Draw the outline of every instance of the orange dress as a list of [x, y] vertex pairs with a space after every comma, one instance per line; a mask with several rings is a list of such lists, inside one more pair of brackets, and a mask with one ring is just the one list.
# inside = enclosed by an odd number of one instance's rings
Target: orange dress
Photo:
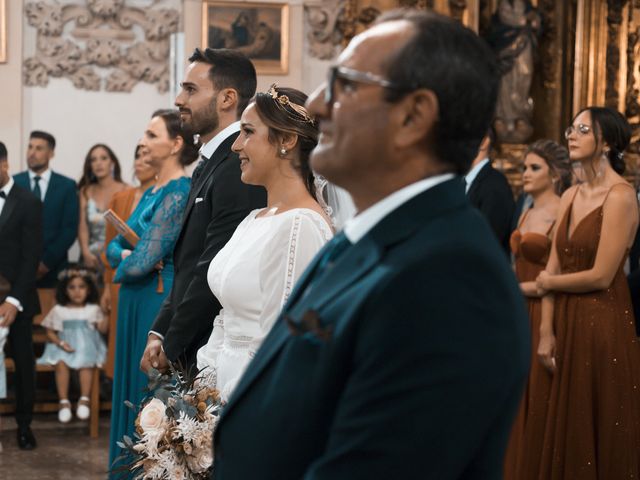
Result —
[[[640, 345], [635, 333], [633, 312], [626, 277], [623, 271], [624, 258], [609, 288], [580, 294], [556, 292], [554, 314], [557, 370], [553, 377], [539, 480], [563, 480], [567, 479], [598, 480], [639, 479], [640, 474]], [[573, 200], [558, 227], [556, 244], [561, 274], [577, 272], [592, 268], [597, 253], [602, 225], [603, 206], [594, 209], [582, 219], [570, 237], [568, 229]]]
[[[532, 344], [530, 372], [512, 430], [505, 457], [505, 480], [523, 480], [528, 479], [537, 480], [544, 436], [551, 382], [551, 376], [537, 358], [537, 350], [540, 336], [541, 310], [541, 299], [530, 297], [527, 300], [531, 331]], [[516, 276], [520, 282], [534, 281], [546, 265], [551, 247], [549, 234], [553, 226], [552, 224], [546, 234], [531, 232], [522, 233], [518, 229], [513, 232], [510, 239], [511, 250], [514, 256]], [[521, 222], [526, 218], [527, 212]]]
[[[105, 288], [110, 288], [111, 292], [111, 307], [109, 323], [107, 359], [104, 367], [106, 375], [110, 378], [113, 378], [115, 353], [115, 344], [117, 323], [118, 299], [119, 285], [112, 283], [114, 273], [103, 252], [102, 257], [102, 262], [105, 266], [104, 277]], [[114, 194], [109, 204], [108, 208], [112, 210], [122, 219], [126, 221], [132, 213], [137, 188], [134, 187], [126, 189]], [[106, 252], [106, 247], [117, 234], [115, 228], [108, 221], [106, 224], [105, 247], [102, 251]]]

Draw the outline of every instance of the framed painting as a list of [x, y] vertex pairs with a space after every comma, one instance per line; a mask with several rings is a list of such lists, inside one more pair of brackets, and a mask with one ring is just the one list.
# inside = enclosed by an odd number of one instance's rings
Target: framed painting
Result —
[[289, 8], [287, 4], [281, 3], [253, 2], [229, 2], [204, 0], [203, 8], [202, 45], [213, 48], [230, 48], [240, 51], [249, 57], [255, 65], [258, 74], [284, 75], [288, 73], [289, 37]]
[[7, 63], [7, 13], [6, 0], [0, 0], [0, 63]]

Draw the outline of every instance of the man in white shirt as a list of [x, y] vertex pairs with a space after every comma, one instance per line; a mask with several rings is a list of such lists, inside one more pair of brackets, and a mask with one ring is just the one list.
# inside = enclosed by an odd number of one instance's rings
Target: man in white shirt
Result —
[[214, 479], [308, 480], [397, 479], [501, 479], [503, 455], [528, 368], [530, 348], [527, 315], [517, 281], [486, 222], [470, 207], [459, 175], [466, 173], [493, 116], [499, 78], [493, 54], [478, 36], [454, 20], [431, 13], [404, 10], [385, 14], [371, 29], [355, 37], [330, 70], [327, 83], [310, 97], [307, 107], [319, 123], [320, 140], [310, 159], [313, 169], [350, 193], [360, 213], [320, 252], [299, 281], [280, 316], [223, 410], [214, 434]]
[[76, 185], [75, 181], [51, 170], [50, 163], [55, 154], [56, 139], [48, 132], [33, 130], [30, 135], [27, 153], [28, 170], [13, 176], [16, 184], [29, 191], [43, 203], [43, 225], [44, 247], [37, 274], [37, 288], [53, 289], [56, 285], [58, 273], [68, 264], [68, 252], [77, 237], [79, 218], [79, 206]]
[[0, 327], [9, 327], [9, 342], [11, 349], [11, 355], [15, 364], [16, 418], [18, 425], [17, 437], [18, 445], [21, 449], [29, 450], [36, 447], [36, 440], [30, 428], [35, 390], [35, 361], [32, 342], [32, 317], [41, 311], [35, 286], [36, 273], [42, 250], [42, 204], [31, 193], [17, 185], [9, 175], [7, 152], [5, 145], [0, 141], [0, 277], [10, 285], [6, 297], [0, 292]]
[[465, 176], [466, 192], [471, 204], [479, 210], [489, 223], [494, 232], [497, 239], [505, 252], [509, 254], [509, 240], [515, 208], [515, 204], [511, 188], [504, 174], [493, 167], [488, 155], [495, 140], [495, 134], [491, 128], [483, 140], [469, 171]]

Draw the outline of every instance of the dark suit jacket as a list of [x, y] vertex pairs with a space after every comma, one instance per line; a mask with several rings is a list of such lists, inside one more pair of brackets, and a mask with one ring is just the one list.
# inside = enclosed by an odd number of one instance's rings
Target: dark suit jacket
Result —
[[196, 351], [207, 342], [213, 325], [213, 321], [221, 306], [209, 288], [206, 277], [210, 261], [228, 241], [238, 225], [252, 210], [266, 206], [266, 192], [264, 188], [247, 185], [241, 182], [239, 156], [230, 150], [238, 134], [234, 134], [221, 144], [192, 185], [180, 235], [174, 250], [175, 277], [171, 293], [165, 301], [151, 329], [165, 336], [163, 347], [168, 358], [173, 361], [181, 357], [189, 364], [194, 364]]
[[[315, 269], [331, 242], [317, 256], [298, 283], [281, 315], [223, 410], [214, 436], [214, 479], [342, 480], [373, 479], [502, 479], [503, 454], [528, 367], [530, 350], [527, 315], [518, 283], [487, 224], [465, 198], [462, 183], [456, 178], [424, 192], [393, 211], [336, 260], [334, 268], [315, 277]], [[321, 325], [317, 330], [331, 337], [325, 340], [312, 331], [316, 319]], [[305, 292], [312, 278], [313, 286]]]
[[467, 194], [471, 204], [481, 211], [490, 224], [501, 245], [507, 254], [509, 253], [509, 239], [511, 232], [511, 224], [515, 209], [515, 205], [512, 191], [506, 178], [502, 173], [495, 169], [488, 162], [480, 171], [471, 185]]
[[29, 191], [22, 189], [19, 185], [14, 184], [5, 202], [0, 218], [0, 272], [11, 284], [9, 295], [19, 300], [23, 308], [22, 314], [29, 319], [41, 311], [35, 285], [37, 268], [42, 254], [42, 204]]
[[[43, 203], [43, 224], [44, 248], [41, 260], [50, 271], [36, 283], [39, 288], [52, 288], [56, 285], [58, 273], [68, 264], [68, 252], [77, 237], [79, 218], [79, 207], [76, 184], [71, 178], [52, 172], [50, 180]], [[15, 183], [29, 191], [31, 190], [28, 173], [24, 171], [14, 176]]]

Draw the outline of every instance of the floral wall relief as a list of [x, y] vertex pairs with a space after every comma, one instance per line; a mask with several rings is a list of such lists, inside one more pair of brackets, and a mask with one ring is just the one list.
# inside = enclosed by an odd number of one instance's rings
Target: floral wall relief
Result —
[[24, 84], [31, 86], [46, 86], [51, 78], [68, 78], [76, 88], [95, 91], [130, 92], [138, 82], [154, 84], [160, 93], [165, 93], [169, 87], [169, 36], [179, 30], [180, 13], [177, 9], [166, 8], [126, 6], [126, 0], [87, 0], [80, 3], [62, 4], [55, 0], [44, 0], [26, 3], [25, 12], [29, 25], [37, 29], [36, 54], [25, 60], [23, 68]]

